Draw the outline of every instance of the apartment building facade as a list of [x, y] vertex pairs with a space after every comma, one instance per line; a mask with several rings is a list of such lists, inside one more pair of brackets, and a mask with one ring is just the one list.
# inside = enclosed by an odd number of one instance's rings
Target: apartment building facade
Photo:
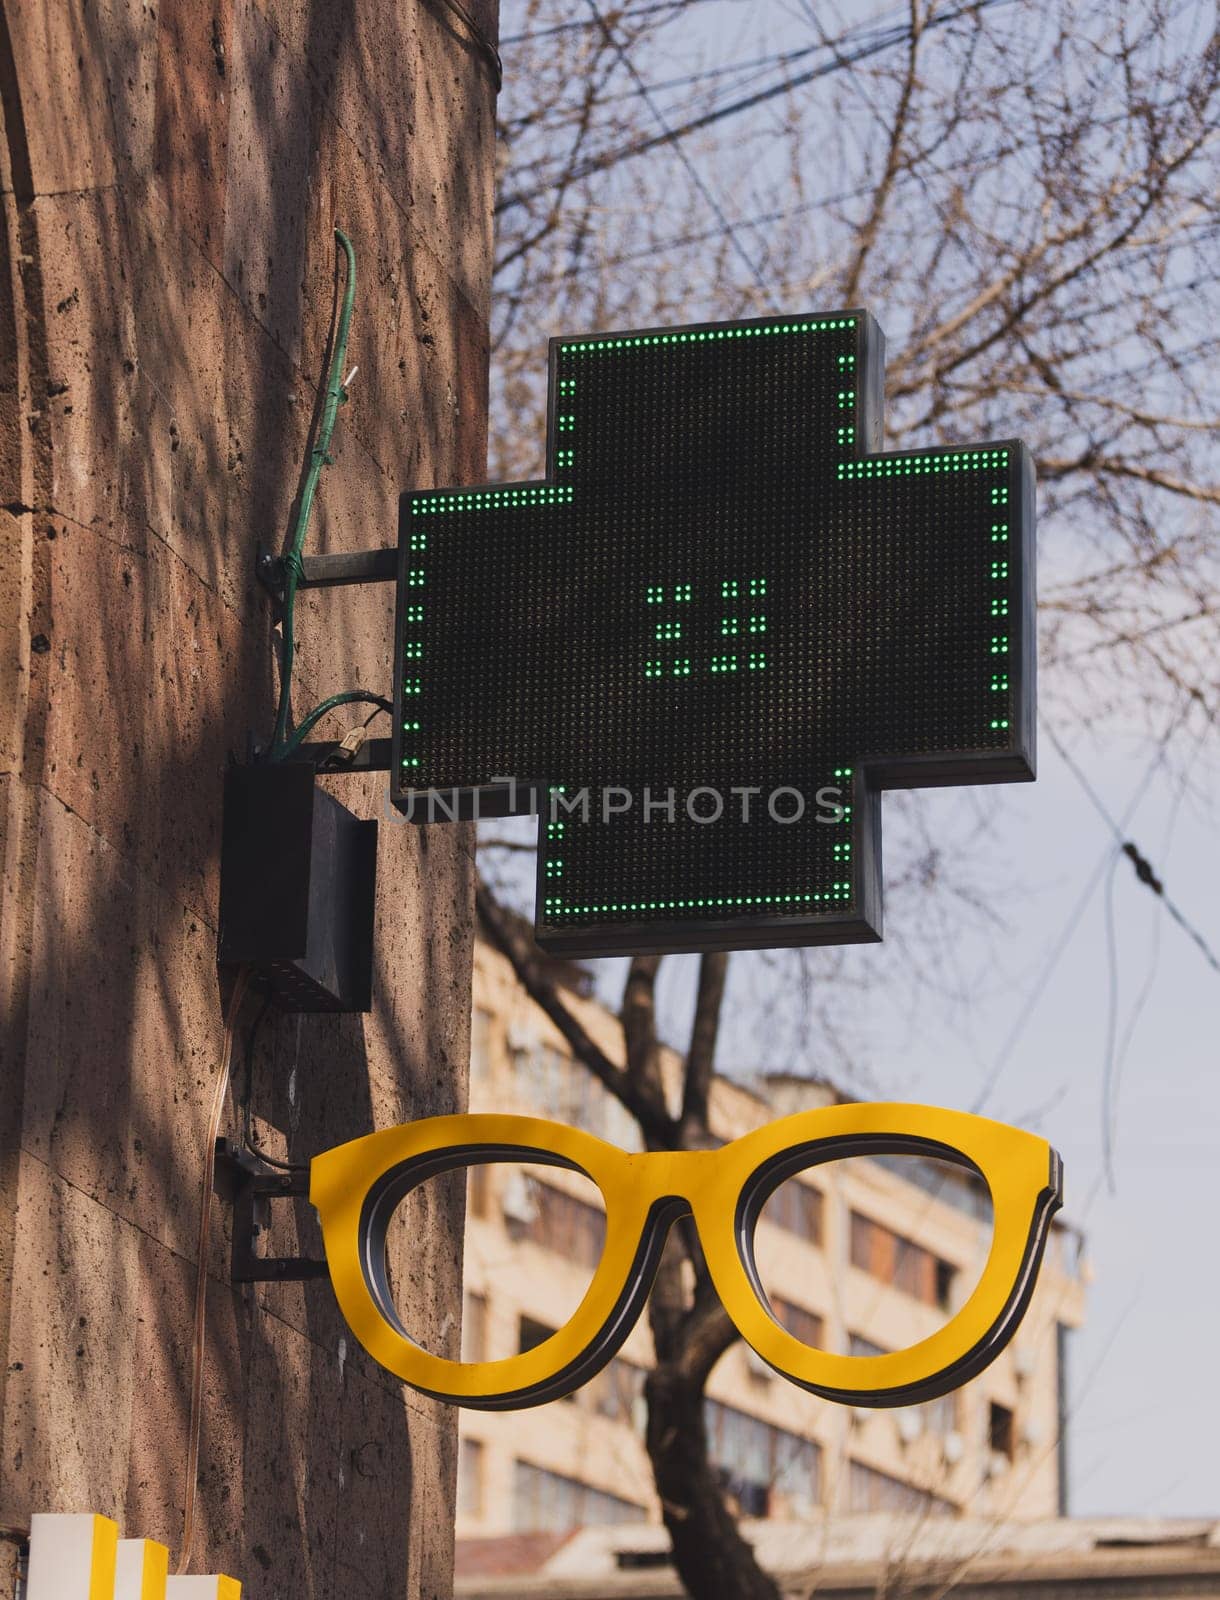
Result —
[[[919, 1407], [886, 1411], [834, 1406], [783, 1381], [740, 1342], [720, 1361], [709, 1380], [706, 1416], [710, 1450], [742, 1515], [784, 1519], [834, 1512], [907, 1511], [1043, 1518], [1065, 1510], [1066, 1344], [1084, 1314], [1080, 1236], [1057, 1224], [1030, 1311], [1012, 1344], [993, 1366], [961, 1390]], [[788, 1179], [766, 1204], [756, 1238], [760, 1271], [775, 1313], [795, 1335], [819, 1347], [858, 1355], [903, 1348], [932, 1333], [963, 1303], [979, 1276], [990, 1243], [990, 1206], [985, 1187], [959, 1169], [899, 1156], [832, 1162]], [[561, 1531], [590, 1524], [659, 1521], [643, 1439], [643, 1381], [652, 1355], [645, 1316], [610, 1365], [576, 1395], [522, 1413], [460, 1413], [458, 1539]], [[504, 1166], [474, 1168], [469, 1181], [465, 1248], [464, 1357], [492, 1361], [531, 1347], [565, 1322], [579, 1302], [599, 1258], [605, 1225], [600, 1193], [588, 1178], [559, 1169]], [[540, 1115], [579, 1126], [627, 1149], [640, 1148], [637, 1125], [612, 1096], [572, 1058], [559, 1032], [520, 988], [506, 959], [486, 944], [476, 946], [470, 1109]], [[713, 1131], [726, 1141], [776, 1117], [842, 1099], [830, 1085], [774, 1074], [749, 1087], [719, 1078], [713, 1093]], [[559, 969], [583, 1025], [609, 1055], [622, 1055], [616, 1018], [587, 993], [587, 976], [576, 966]], [[666, 1065], [676, 1085], [681, 1061], [674, 1055]]]

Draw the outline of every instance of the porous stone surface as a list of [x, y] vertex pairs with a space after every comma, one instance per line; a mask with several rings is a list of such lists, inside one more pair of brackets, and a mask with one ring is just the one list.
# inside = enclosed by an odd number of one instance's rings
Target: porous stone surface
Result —
[[[357, 249], [358, 292], [347, 365], [360, 368], [325, 471], [307, 548], [338, 552], [394, 543], [399, 491], [484, 477], [495, 86], [463, 23], [433, 0], [0, 0], [0, 864], [0, 1534], [0, 1580], [17, 1558], [14, 1537], [34, 1511], [99, 1511], [177, 1551], [181, 1543], [200, 1182], [208, 1111], [220, 1059], [227, 988], [215, 962], [223, 775], [275, 718], [277, 633], [253, 568], [257, 545], [283, 548], [300, 488], [341, 285], [333, 229], [342, 226]], [[357, 1346], [325, 1282], [235, 1289], [228, 1284], [230, 1208], [213, 1202], [196, 1570], [234, 1573], [250, 1600], [356, 1594], [437, 1600], [452, 1593], [453, 1413], [402, 1389]], [[242, 1006], [225, 1128], [236, 1130], [248, 1095], [253, 1128], [269, 1154], [296, 1161], [377, 1127], [464, 1107], [472, 940], [472, 842], [464, 826], [413, 827], [388, 817], [385, 775], [325, 779], [346, 806], [381, 820], [373, 1012], [366, 1016], [264, 1016], [251, 1046], [258, 996]], [[304, 593], [297, 607], [296, 713], [341, 688], [391, 689], [393, 586]], [[463, 1194], [437, 1183], [414, 1201], [391, 1268], [419, 1338], [457, 1353]], [[271, 1251], [321, 1253], [315, 1213], [303, 1199], [275, 1206]], [[477, 0], [477, 22], [494, 37], [496, 0]]]

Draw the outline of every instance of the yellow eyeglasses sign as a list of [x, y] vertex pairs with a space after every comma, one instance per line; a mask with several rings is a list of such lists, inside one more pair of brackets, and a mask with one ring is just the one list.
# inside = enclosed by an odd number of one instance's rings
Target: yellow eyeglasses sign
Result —
[[[883, 1407], [928, 1400], [961, 1385], [989, 1364], [1012, 1338], [1031, 1297], [1052, 1215], [1062, 1203], [1062, 1164], [1056, 1152], [1039, 1136], [978, 1116], [918, 1105], [857, 1103], [818, 1109], [783, 1118], [714, 1150], [629, 1154], [583, 1131], [546, 1120], [506, 1115], [454, 1115], [398, 1126], [326, 1151], [311, 1163], [310, 1199], [320, 1215], [329, 1270], [338, 1302], [355, 1335], [379, 1363], [418, 1390], [445, 1402], [490, 1410], [520, 1409], [560, 1398], [589, 1381], [620, 1348], [642, 1310], [669, 1226], [682, 1215], [692, 1214], [716, 1291], [743, 1338], [769, 1366], [796, 1384], [835, 1402]], [[903, 1351], [869, 1356], [840, 1356], [808, 1346], [781, 1326], [770, 1306], [755, 1263], [754, 1230], [768, 1198], [790, 1175], [821, 1162], [877, 1153], [915, 1155], [951, 1162], [982, 1177], [991, 1194], [994, 1218], [991, 1249], [978, 1285], [960, 1310], [938, 1331]], [[588, 1290], [570, 1321], [538, 1346], [504, 1360], [464, 1363], [433, 1356], [411, 1339], [393, 1303], [386, 1268], [386, 1238], [393, 1211], [412, 1189], [429, 1179], [466, 1166], [505, 1161], [550, 1165], [583, 1173], [600, 1188], [607, 1212], [604, 1249]]]

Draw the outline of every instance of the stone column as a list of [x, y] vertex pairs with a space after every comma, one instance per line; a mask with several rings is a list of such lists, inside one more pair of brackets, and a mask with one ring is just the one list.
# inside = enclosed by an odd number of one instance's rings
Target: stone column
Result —
[[[3, 230], [0, 236], [0, 981], [5, 1013], [0, 1095], [0, 1575], [33, 1511], [98, 1511], [128, 1534], [181, 1546], [199, 1185], [207, 1113], [221, 1052], [223, 999], [215, 962], [222, 773], [275, 718], [275, 633], [253, 566], [257, 544], [284, 545], [321, 391], [337, 289], [335, 224], [354, 240], [359, 274], [349, 362], [360, 369], [340, 418], [307, 549], [332, 552], [394, 543], [398, 491], [484, 476], [495, 88], [484, 56], [440, 0], [0, 0]], [[196, 1569], [238, 1575], [250, 1600], [352, 1595], [441, 1597], [451, 1593], [454, 1414], [405, 1391], [354, 1345], [325, 1282], [234, 1291], [228, 1284], [228, 1208], [214, 1209]], [[471, 838], [464, 827], [381, 824], [373, 1012], [367, 1016], [266, 1016], [249, 1052], [257, 995], [242, 1008], [226, 1130], [237, 1128], [244, 1094], [269, 1153], [296, 1161], [374, 1127], [464, 1107], [473, 912]], [[297, 605], [296, 713], [341, 689], [391, 690], [392, 586], [304, 593]], [[395, 1271], [413, 1331], [457, 1355], [462, 1194], [452, 1188], [417, 1203]], [[277, 1211], [275, 1251], [320, 1251], [313, 1211], [302, 1200]], [[325, 780], [360, 815], [384, 815], [385, 776]], [[493, 38], [497, 0], [466, 0]]]

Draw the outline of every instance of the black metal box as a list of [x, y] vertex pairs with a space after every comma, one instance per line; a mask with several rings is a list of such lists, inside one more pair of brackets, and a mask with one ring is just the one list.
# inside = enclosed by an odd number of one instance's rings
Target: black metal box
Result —
[[377, 822], [360, 820], [318, 785], [311, 764], [285, 763], [231, 768], [226, 775], [222, 845], [218, 960], [223, 964], [250, 966], [254, 981], [269, 990], [282, 1010], [361, 1012], [371, 1009], [371, 991]]

